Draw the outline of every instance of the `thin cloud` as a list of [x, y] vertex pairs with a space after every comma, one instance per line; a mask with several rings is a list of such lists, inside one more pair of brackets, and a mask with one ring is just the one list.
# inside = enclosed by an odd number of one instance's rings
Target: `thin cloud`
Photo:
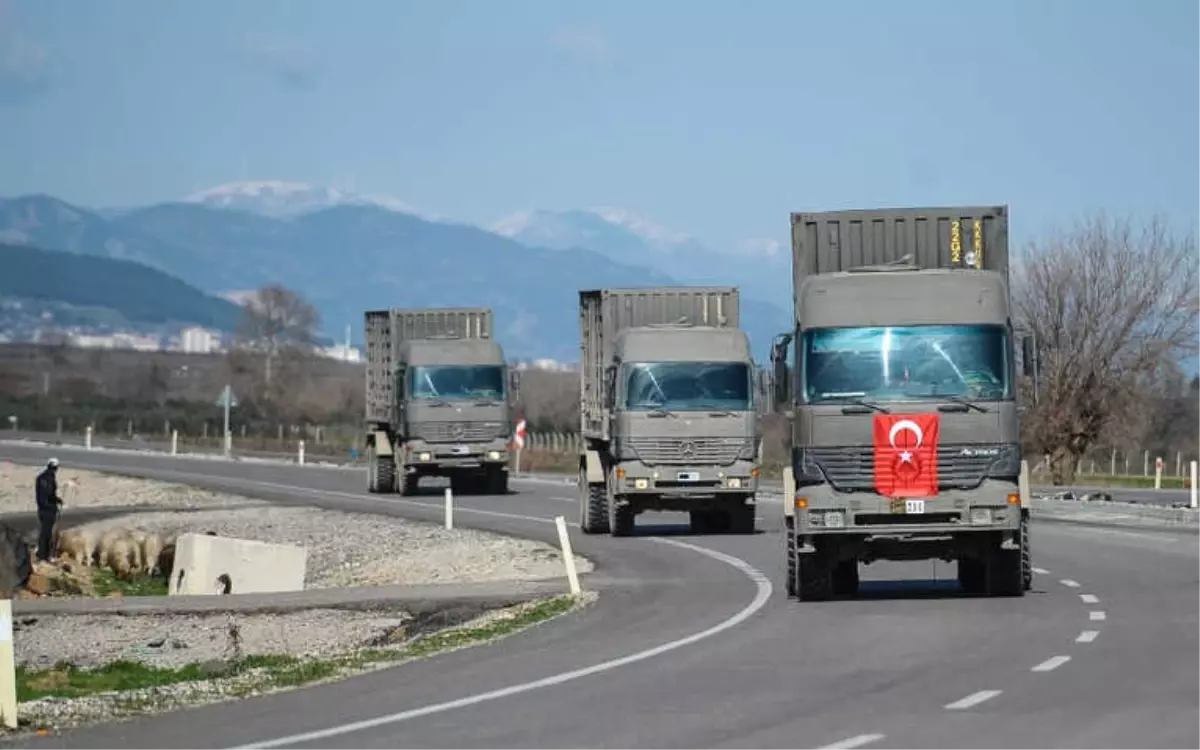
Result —
[[610, 67], [614, 61], [613, 53], [605, 35], [597, 29], [590, 27], [562, 27], [554, 31], [551, 40], [552, 44], [557, 51], [579, 62], [600, 67]]
[[7, 1], [0, 0], [0, 106], [21, 106], [38, 98], [50, 88], [51, 80], [47, 53], [42, 46], [22, 33], [13, 17]]
[[309, 46], [286, 36], [270, 34], [250, 34], [244, 39], [243, 46], [252, 64], [268, 72], [280, 87], [292, 90], [311, 90], [318, 85], [322, 68]]

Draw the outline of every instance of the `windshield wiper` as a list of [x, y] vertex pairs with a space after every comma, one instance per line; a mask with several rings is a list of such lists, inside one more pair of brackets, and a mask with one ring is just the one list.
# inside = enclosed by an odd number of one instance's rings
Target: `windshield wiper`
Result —
[[[884, 413], [890, 413], [890, 410], [884, 407], [857, 397], [849, 396], [833, 396], [828, 399], [844, 402], [848, 405], [842, 407], [843, 414], [867, 413], [871, 410], [878, 411]], [[860, 407], [856, 409], [855, 406]]]
[[[955, 395], [940, 395], [933, 398], [945, 399], [964, 406], [964, 410], [974, 409], [982, 413], [986, 413], [991, 410], [978, 404], [964, 397]], [[939, 410], [946, 410], [949, 408], [947, 405], [939, 406]]]
[[648, 416], [657, 417], [666, 417], [668, 416], [675, 417], [679, 416], [676, 413], [660, 406], [652, 406], [645, 409]]
[[738, 416], [738, 413], [728, 410], [724, 410], [714, 409], [709, 411], [709, 416], [732, 417]]

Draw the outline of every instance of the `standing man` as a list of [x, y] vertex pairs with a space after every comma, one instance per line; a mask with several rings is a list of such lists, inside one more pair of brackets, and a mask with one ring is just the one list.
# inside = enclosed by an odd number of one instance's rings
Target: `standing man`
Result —
[[36, 501], [39, 524], [39, 539], [37, 551], [37, 559], [44, 561], [49, 561], [52, 552], [53, 532], [59, 510], [64, 501], [58, 496], [56, 474], [59, 463], [57, 458], [50, 458], [44, 470], [38, 476], [36, 482]]

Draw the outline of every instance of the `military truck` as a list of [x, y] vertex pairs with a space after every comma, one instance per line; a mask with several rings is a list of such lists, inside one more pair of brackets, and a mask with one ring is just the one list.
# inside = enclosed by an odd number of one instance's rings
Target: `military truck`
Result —
[[[806, 601], [856, 594], [859, 584], [859, 565], [881, 560], [956, 560], [959, 582], [969, 592], [1021, 597], [1031, 582], [1027, 472], [1020, 448], [1014, 348], [1008, 285], [1008, 212], [1006, 206], [864, 210], [791, 214], [795, 329], [774, 339], [771, 356], [776, 403], [791, 407], [791, 460], [783, 475], [788, 596]], [[789, 371], [788, 346], [796, 344]]]
[[454, 493], [507, 493], [511, 428], [511, 402], [518, 383], [516, 370], [509, 374], [501, 346], [492, 339], [493, 314], [489, 308], [433, 308], [368, 311], [365, 315], [367, 354], [366, 381], [366, 452], [369, 492], [414, 494], [422, 477], [448, 477]]
[[695, 533], [719, 532], [754, 533], [761, 423], [754, 404], [755, 370], [748, 337], [739, 327], [739, 292], [734, 287], [670, 287], [660, 288], [584, 290], [579, 292], [581, 336], [581, 453], [579, 457], [580, 528], [586, 533], [622, 536], [632, 533], [636, 515], [648, 511], [684, 511]]

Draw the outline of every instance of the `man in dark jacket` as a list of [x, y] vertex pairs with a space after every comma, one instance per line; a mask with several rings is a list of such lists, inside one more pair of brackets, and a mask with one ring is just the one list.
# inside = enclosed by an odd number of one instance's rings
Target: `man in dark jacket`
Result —
[[58, 496], [56, 474], [59, 461], [55, 458], [50, 458], [45, 469], [38, 476], [36, 482], [36, 500], [39, 524], [39, 539], [37, 551], [37, 559], [45, 561], [50, 559], [52, 551], [53, 533], [60, 507], [64, 501]]

